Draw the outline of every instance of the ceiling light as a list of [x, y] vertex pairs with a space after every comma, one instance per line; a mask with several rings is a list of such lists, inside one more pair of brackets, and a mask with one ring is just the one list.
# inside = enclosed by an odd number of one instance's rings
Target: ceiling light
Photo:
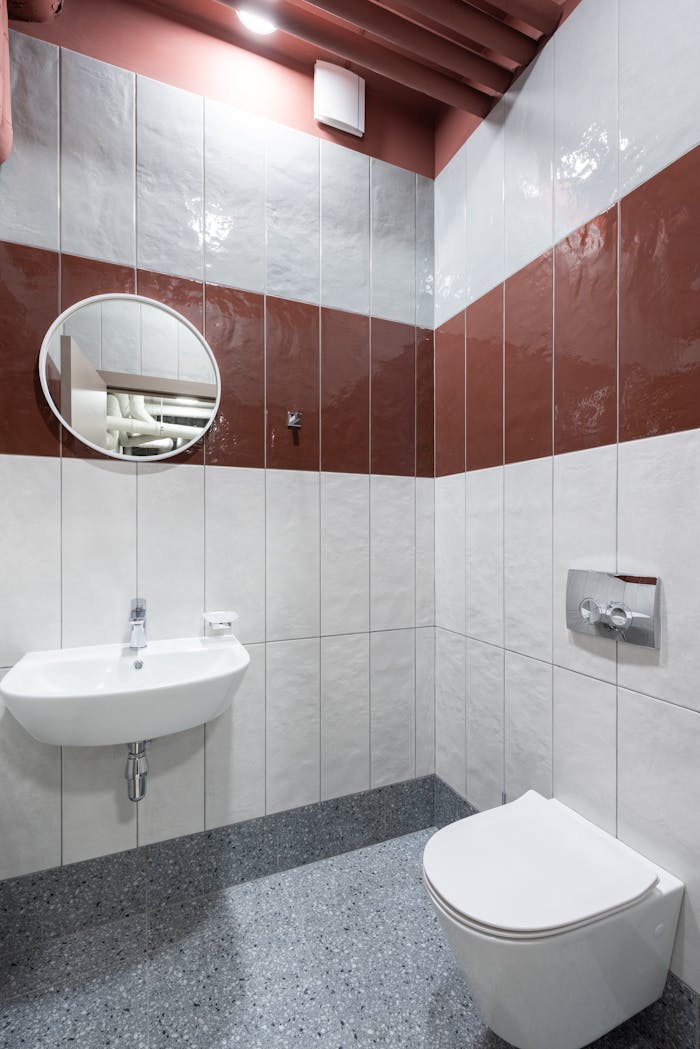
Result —
[[242, 9], [237, 12], [238, 16], [245, 27], [252, 32], [261, 35], [268, 35], [274, 32], [277, 28], [273, 21], [265, 17], [245, 9]]

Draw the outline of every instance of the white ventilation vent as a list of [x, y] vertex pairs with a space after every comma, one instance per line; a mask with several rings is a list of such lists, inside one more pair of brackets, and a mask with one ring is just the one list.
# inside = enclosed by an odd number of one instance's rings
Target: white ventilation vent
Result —
[[321, 123], [343, 131], [358, 137], [363, 137], [365, 129], [365, 80], [345, 68], [318, 60], [315, 64], [314, 87], [314, 119]]

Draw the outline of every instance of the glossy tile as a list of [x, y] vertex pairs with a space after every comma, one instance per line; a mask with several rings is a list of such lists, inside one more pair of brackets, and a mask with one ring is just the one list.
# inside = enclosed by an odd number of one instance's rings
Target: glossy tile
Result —
[[553, 794], [559, 800], [612, 835], [616, 834], [617, 777], [617, 698], [615, 685], [554, 666], [553, 677]]
[[503, 339], [503, 287], [500, 285], [469, 306], [466, 312], [467, 349], [466, 358], [466, 468], [470, 471], [499, 466], [504, 462], [503, 389], [504, 350]]
[[206, 97], [204, 105], [205, 233], [205, 271], [206, 281], [260, 294], [265, 291], [265, 124], [251, 115]]
[[505, 461], [510, 464], [552, 454], [552, 295], [553, 291], [552, 252], [548, 251], [507, 281], [505, 285], [505, 396], [504, 400], [505, 424]]
[[465, 556], [466, 547], [465, 502], [465, 473], [460, 473], [445, 477], [437, 477], [435, 483], [435, 572], [436, 622], [437, 626], [463, 634], [465, 633], [465, 581], [466, 577]]
[[320, 800], [320, 759], [319, 744], [320, 722], [320, 663], [319, 638], [274, 643], [266, 645], [266, 811], [271, 814]]
[[432, 329], [416, 328], [416, 476], [433, 478], [435, 474], [434, 427], [434, 334]]
[[[319, 309], [313, 305], [268, 297], [266, 299], [266, 385], [267, 407], [267, 467], [278, 469], [318, 470], [320, 462], [319, 441], [319, 415], [320, 411], [319, 380], [320, 361], [319, 350]], [[302, 427], [297, 430], [287, 427], [287, 412], [291, 411], [302, 411]]]
[[435, 455], [437, 476], [463, 473], [465, 468], [465, 383], [466, 353], [465, 330], [465, 313], [462, 309], [457, 315], [435, 330]]
[[416, 309], [415, 317], [417, 326], [431, 330], [434, 323], [434, 274], [435, 270], [434, 207], [434, 180], [420, 175], [416, 175], [416, 243], [415, 247]]
[[204, 773], [205, 767], [204, 744], [204, 726], [197, 726], [187, 731], [168, 735], [154, 740], [149, 751], [149, 783], [147, 796], [138, 806], [138, 845], [142, 846], [204, 830]]
[[415, 476], [415, 327], [379, 319], [372, 316], [370, 328], [371, 379], [371, 473], [379, 474]]
[[415, 565], [416, 585], [416, 626], [433, 626], [435, 622], [435, 482], [433, 478], [416, 477], [416, 561]]
[[370, 641], [369, 633], [332, 637], [323, 637], [321, 643], [321, 799], [334, 798], [368, 789], [370, 772]]
[[265, 465], [265, 433], [264, 300], [262, 295], [206, 284], [205, 289], [205, 336], [215, 355], [221, 376], [222, 400], [218, 418], [206, 436], [206, 465], [258, 468]]
[[139, 75], [137, 79], [137, 127], [136, 140], [137, 162], [136, 202], [137, 210], [137, 258], [139, 267], [201, 280], [204, 276], [203, 99], [199, 96]]
[[507, 648], [542, 660], [552, 661], [552, 460], [547, 458], [509, 465], [505, 468], [504, 491], [504, 582], [505, 644]]
[[559, 240], [610, 206], [618, 197], [619, 134], [618, 129], [618, 0], [591, 0], [578, 6], [557, 30], [554, 45], [554, 240]]
[[413, 173], [373, 157], [370, 161], [371, 248], [370, 253], [371, 279], [370, 311], [372, 316], [411, 325], [415, 323], [415, 236], [416, 178]]
[[434, 626], [415, 630], [416, 658], [416, 776], [432, 775], [435, 771], [435, 701], [436, 679], [436, 631]]
[[466, 473], [466, 633], [470, 636], [495, 645], [502, 645], [504, 638], [504, 547], [504, 471], [501, 466]]
[[20, 32], [10, 31], [10, 61], [13, 128], [13, 147], [10, 155], [0, 168], [0, 239], [57, 251], [59, 245], [58, 183], [59, 133], [59, 48]]
[[317, 304], [320, 300], [320, 175], [319, 140], [315, 137], [278, 124], [269, 124], [267, 132], [266, 179], [266, 290], [268, 294]]
[[370, 232], [369, 157], [323, 139], [320, 144], [321, 245], [321, 305], [337, 310], [344, 310], [367, 315], [370, 311], [369, 262]]
[[61, 251], [133, 266], [135, 262], [135, 78], [133, 73], [63, 48], [61, 54], [61, 118], [60, 173]]
[[87, 257], [76, 256], [63, 252], [60, 257], [61, 285], [61, 311], [85, 299], [97, 295], [113, 293], [132, 294], [137, 290], [133, 266], [116, 264]]
[[201, 281], [188, 279], [163, 273], [139, 269], [137, 273], [137, 292], [171, 307], [184, 316], [200, 331], [204, 332], [204, 286]]
[[626, 441], [700, 426], [700, 305], [696, 291], [700, 273], [696, 247], [700, 233], [700, 205], [695, 190], [700, 173], [700, 146], [686, 155], [622, 200], [620, 210], [620, 439]]
[[319, 570], [320, 522], [319, 474], [305, 471], [267, 470], [266, 475], [266, 597], [267, 639], [271, 641], [318, 636], [320, 632], [320, 589]]
[[464, 145], [437, 176], [435, 184], [435, 323], [441, 325], [465, 308], [467, 298], [467, 234], [466, 230], [467, 214], [467, 150]]
[[504, 123], [507, 105], [504, 100], [493, 108], [487, 119], [481, 122], [466, 142], [466, 204], [466, 279], [467, 303], [473, 303], [501, 283], [506, 275], [504, 253]]
[[320, 474], [321, 522], [321, 631], [322, 635], [358, 633], [369, 630], [370, 610], [369, 582], [370, 578], [370, 478], [365, 474], [324, 473]]
[[62, 747], [62, 815], [61, 824], [63, 865], [134, 848], [137, 844], [137, 806], [128, 799], [123, 779], [126, 756], [126, 746], [103, 746], [99, 747]]
[[467, 743], [466, 724], [466, 637], [438, 627], [436, 631], [436, 709], [435, 713], [436, 753], [436, 774], [462, 797], [466, 797], [466, 747]]
[[617, 436], [617, 206], [570, 234], [556, 246], [554, 254], [555, 279], [554, 323], [554, 454], [615, 443]]
[[505, 651], [505, 788], [508, 801], [514, 800], [532, 788], [548, 798], [552, 792], [552, 665], [511, 652]]
[[504, 785], [504, 653], [501, 648], [486, 644], [469, 637], [466, 641], [466, 769], [467, 799], [479, 810], [484, 810], [501, 804]]
[[415, 478], [371, 475], [370, 483], [370, 630], [387, 630], [413, 626], [415, 621]]
[[415, 632], [411, 630], [393, 630], [370, 634], [370, 754], [370, 780], [372, 788], [409, 779], [415, 775]]
[[368, 473], [370, 425], [369, 412], [369, 384], [370, 380], [369, 341], [370, 319], [366, 316], [329, 309], [321, 309], [321, 464], [323, 470], [350, 473]]

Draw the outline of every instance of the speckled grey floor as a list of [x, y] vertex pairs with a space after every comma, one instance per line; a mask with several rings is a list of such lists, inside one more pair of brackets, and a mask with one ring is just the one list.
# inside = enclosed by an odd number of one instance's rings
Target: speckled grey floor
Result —
[[[0, 972], [2, 1005], [1, 1049], [55, 1049], [66, 1046], [94, 1049], [113, 1046], [144, 1049], [171, 1047], [271, 1049], [368, 1049], [375, 1046], [396, 1049], [503, 1049], [505, 1044], [485, 1028], [476, 1014], [431, 911], [420, 881], [420, 854], [431, 832], [424, 831], [250, 882], [191, 902], [175, 904], [79, 933], [20, 956]], [[599, 1044], [600, 1049], [686, 1049], [677, 1032], [669, 1031], [669, 1041], [649, 1040], [634, 1023]]]

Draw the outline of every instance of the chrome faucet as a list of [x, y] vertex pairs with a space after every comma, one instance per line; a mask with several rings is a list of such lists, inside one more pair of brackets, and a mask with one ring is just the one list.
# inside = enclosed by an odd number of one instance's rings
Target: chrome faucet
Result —
[[131, 634], [129, 646], [132, 650], [138, 650], [147, 647], [145, 627], [146, 621], [146, 600], [142, 598], [136, 598], [132, 599], [129, 620], [131, 627]]

